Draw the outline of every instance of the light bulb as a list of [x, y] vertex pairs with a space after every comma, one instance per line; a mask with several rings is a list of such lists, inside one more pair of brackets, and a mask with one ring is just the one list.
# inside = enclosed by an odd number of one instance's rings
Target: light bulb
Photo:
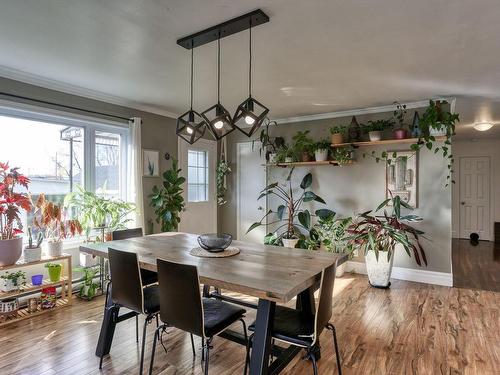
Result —
[[473, 128], [479, 131], [486, 131], [493, 127], [493, 125], [492, 123], [483, 122], [479, 123], [476, 123]]
[[246, 124], [250, 125], [254, 124], [255, 120], [253, 117], [247, 115], [245, 118], [245, 120]]
[[223, 121], [220, 120], [214, 123], [214, 127], [217, 129], [222, 129], [224, 125]]
[[186, 131], [188, 134], [192, 134], [193, 133], [193, 129], [191, 127], [187, 126], [186, 129]]

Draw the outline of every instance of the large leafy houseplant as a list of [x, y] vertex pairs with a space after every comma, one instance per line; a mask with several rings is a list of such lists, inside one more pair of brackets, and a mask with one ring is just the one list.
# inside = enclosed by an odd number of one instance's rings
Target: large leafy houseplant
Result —
[[270, 161], [269, 154], [276, 154], [279, 149], [285, 144], [284, 137], [271, 137], [269, 130], [270, 126], [277, 126], [277, 121], [271, 121], [267, 120], [265, 125], [260, 131], [258, 139], [254, 139], [252, 142], [252, 150], [256, 141], [260, 141], [260, 145], [259, 154], [262, 155], [262, 151], [265, 151], [265, 156], [267, 161]]
[[293, 148], [297, 155], [300, 155], [301, 161], [309, 161], [311, 157], [311, 154], [314, 150], [314, 140], [309, 137], [310, 130], [304, 131], [299, 131], [292, 137], [293, 141]]
[[152, 194], [149, 195], [150, 200], [150, 205], [154, 210], [156, 217], [156, 222], [161, 224], [161, 229], [163, 232], [176, 231], [180, 222], [180, 213], [184, 210], [185, 204], [184, 202], [182, 185], [185, 183], [186, 179], [180, 175], [181, 169], [178, 168], [178, 161], [173, 159], [172, 164], [172, 168], [163, 173], [163, 183], [161, 187], [154, 186]]
[[[303, 203], [315, 201], [320, 203], [325, 204], [324, 200], [309, 189], [313, 181], [311, 173], [306, 174], [301, 181], [299, 194], [295, 196], [295, 190], [292, 184], [292, 176], [294, 169], [293, 167], [287, 176], [285, 184], [281, 185], [277, 182], [274, 182], [265, 187], [260, 193], [258, 200], [266, 197], [270, 195], [276, 196], [281, 202], [275, 210], [270, 209], [262, 218], [260, 221], [252, 224], [247, 231], [248, 233], [258, 227], [266, 225], [265, 221], [267, 217], [274, 214], [276, 219], [266, 224], [271, 225], [278, 224], [274, 232], [265, 237], [265, 243], [280, 245], [282, 239], [288, 239], [299, 238], [302, 230], [310, 231], [312, 227], [312, 219], [313, 214], [307, 209], [302, 208]], [[315, 211], [315, 215], [321, 217], [325, 217], [330, 215], [334, 212], [328, 209], [320, 209]]]

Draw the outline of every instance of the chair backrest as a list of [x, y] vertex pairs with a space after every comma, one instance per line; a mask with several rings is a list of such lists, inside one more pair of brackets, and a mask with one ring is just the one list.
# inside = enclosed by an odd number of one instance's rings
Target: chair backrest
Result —
[[328, 323], [332, 315], [332, 308], [333, 292], [337, 262], [322, 271], [321, 280], [319, 294], [319, 299], [317, 307], [315, 319], [314, 344], [324, 328]]
[[134, 228], [132, 229], [116, 230], [112, 232], [112, 240], [119, 240], [131, 238], [136, 237], [141, 237], [143, 236], [143, 232], [142, 228]]
[[160, 319], [169, 325], [204, 338], [205, 337], [204, 326], [204, 315], [198, 273], [196, 266], [182, 264], [166, 261], [161, 259], [157, 259], [157, 267], [160, 295]]
[[112, 277], [112, 294], [113, 302], [139, 313], [144, 313], [144, 305], [143, 288], [137, 254], [109, 248], [108, 253], [111, 277]]

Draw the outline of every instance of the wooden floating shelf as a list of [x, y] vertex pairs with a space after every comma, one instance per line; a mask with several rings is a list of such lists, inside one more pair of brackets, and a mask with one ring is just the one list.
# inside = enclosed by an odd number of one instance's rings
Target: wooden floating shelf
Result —
[[[330, 161], [319, 161], [301, 162], [279, 163], [271, 163], [263, 164], [263, 166], [270, 167], [283, 167], [281, 168], [291, 167], [298, 166], [296, 167], [305, 166], [316, 166], [323, 165], [342, 166], [337, 161], [333, 160], [328, 160]], [[344, 165], [348, 165], [353, 163], [353, 161], [350, 161], [352, 162], [341, 164]]]
[[0, 320], [0, 327], [16, 322], [33, 317], [34, 316], [40, 315], [47, 312], [57, 310], [61, 308], [65, 307], [71, 304], [71, 300], [67, 298], [58, 298], [54, 307], [47, 309], [41, 309], [40, 306], [36, 312], [28, 312], [28, 307], [17, 310], [17, 317], [8, 318], [5, 320]]
[[[394, 144], [406, 144], [411, 143], [409, 144], [417, 143], [419, 139], [417, 138], [408, 138], [404, 139], [395, 139], [375, 141], [365, 141], [348, 143], [334, 144], [330, 145], [335, 148], [338, 147], [344, 147], [348, 146], [363, 147], [374, 146]], [[435, 136], [436, 141], [442, 141], [446, 140], [446, 136]]]

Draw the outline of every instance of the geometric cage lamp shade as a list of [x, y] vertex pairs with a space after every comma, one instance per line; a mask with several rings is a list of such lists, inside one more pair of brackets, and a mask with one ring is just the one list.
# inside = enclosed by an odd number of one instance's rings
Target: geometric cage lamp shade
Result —
[[235, 127], [232, 122], [230, 114], [219, 101], [218, 103], [209, 108], [202, 113], [203, 118], [206, 122], [207, 126], [212, 134], [218, 141], [233, 131]]
[[269, 111], [269, 109], [255, 99], [250, 97], [239, 105], [237, 109], [233, 118], [233, 122], [234, 126], [242, 132], [250, 138], [255, 132], [263, 123]]
[[206, 123], [203, 117], [192, 109], [185, 113], [177, 119], [177, 123], [176, 134], [182, 138], [190, 144], [192, 144], [202, 137], [203, 137], [206, 129]]

